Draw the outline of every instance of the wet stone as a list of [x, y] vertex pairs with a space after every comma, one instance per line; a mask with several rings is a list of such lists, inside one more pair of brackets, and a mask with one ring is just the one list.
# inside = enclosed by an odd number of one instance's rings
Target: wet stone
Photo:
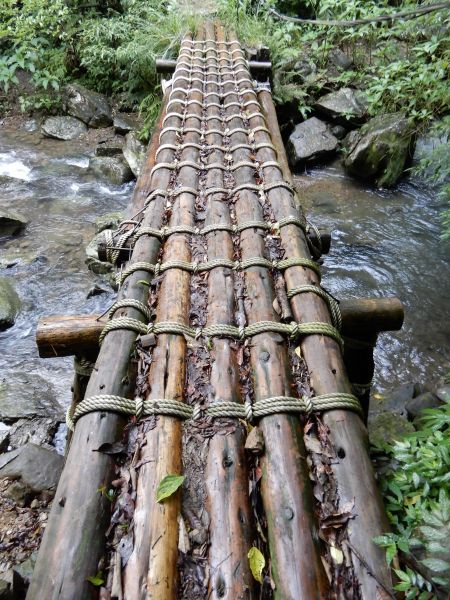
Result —
[[113, 140], [109, 140], [99, 143], [95, 150], [95, 156], [112, 156], [121, 155], [123, 150], [123, 140], [119, 139], [115, 139]]
[[420, 415], [421, 411], [425, 409], [439, 407], [443, 402], [434, 394], [430, 392], [426, 392], [411, 399], [406, 402], [406, 408], [408, 416], [411, 420]]
[[[14, 325], [16, 318], [20, 311], [21, 305], [20, 299], [13, 286], [8, 278], [0, 277], [0, 331], [10, 328]], [[0, 393], [0, 403], [1, 401], [1, 391]]]
[[125, 135], [131, 131], [139, 129], [142, 127], [142, 120], [137, 113], [117, 113], [113, 121], [113, 125], [117, 134]]
[[76, 84], [70, 84], [65, 87], [64, 98], [65, 108], [68, 114], [82, 121], [87, 125], [94, 128], [108, 127], [112, 122], [112, 114], [110, 105], [106, 96], [87, 89], [80, 85]]
[[338, 146], [338, 141], [336, 137], [332, 135], [325, 122], [313, 117], [296, 126], [288, 141], [287, 149], [290, 162], [293, 167], [298, 167], [306, 163], [319, 162], [334, 155]]
[[71, 140], [79, 137], [87, 131], [87, 126], [80, 120], [71, 116], [57, 116], [55, 117], [50, 117], [45, 120], [41, 128], [42, 132], [44, 136], [61, 140]]
[[121, 185], [130, 181], [133, 179], [133, 173], [128, 164], [122, 157], [116, 156], [109, 157], [104, 156], [100, 157], [93, 157], [90, 161], [90, 167], [94, 172], [110, 182], [112, 184], [117, 185]]
[[364, 94], [351, 88], [342, 88], [335, 92], [331, 92], [319, 98], [315, 105], [316, 109], [325, 116], [335, 121], [341, 122], [342, 124], [355, 123], [361, 123], [365, 120], [365, 116], [367, 111], [367, 103]]
[[354, 132], [348, 140], [347, 149], [344, 165], [349, 174], [365, 179], [374, 180], [377, 186], [389, 188], [396, 184], [402, 175], [413, 154], [414, 142], [414, 124], [403, 114], [399, 112], [394, 114], [381, 115], [371, 119], [359, 132]]
[[25, 485], [35, 492], [41, 492], [47, 490], [54, 490], [58, 482], [64, 462], [64, 458], [53, 449], [49, 449], [30, 443], [24, 446], [11, 452], [1, 455], [0, 470], [0, 478], [7, 478], [20, 480]]
[[0, 380], [0, 420], [9, 423], [16, 421], [23, 418], [28, 419], [35, 417], [49, 418], [61, 421], [65, 418], [62, 408], [57, 401], [55, 397], [52, 385], [37, 374], [18, 371], [11, 371], [3, 374]]
[[400, 440], [404, 435], [415, 431], [414, 426], [403, 416], [398, 413], [388, 412], [378, 413], [374, 418], [369, 419], [368, 428], [370, 442], [374, 445], [379, 446], [387, 443], [391, 443], [396, 440]]
[[98, 217], [95, 221], [95, 228], [97, 234], [107, 229], [115, 230], [123, 219], [123, 213], [119, 211], [115, 212], [107, 213]]
[[146, 147], [138, 138], [135, 132], [131, 132], [126, 135], [123, 150], [123, 154], [135, 177], [139, 176], [145, 157]]
[[5, 235], [13, 235], [17, 233], [21, 230], [25, 228], [28, 223], [26, 219], [19, 215], [15, 213], [10, 211], [0, 210], [0, 234]]
[[444, 385], [446, 386], [442, 386], [436, 390], [436, 395], [438, 399], [442, 402], [446, 402], [444, 403], [450, 402], [450, 385]]

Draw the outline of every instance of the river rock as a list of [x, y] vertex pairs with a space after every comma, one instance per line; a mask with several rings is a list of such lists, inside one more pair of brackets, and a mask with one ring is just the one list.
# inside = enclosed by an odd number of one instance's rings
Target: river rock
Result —
[[436, 391], [436, 395], [439, 400], [443, 403], [449, 403], [450, 401], [450, 385], [446, 385], [439, 387]]
[[328, 118], [343, 124], [354, 123], [362, 123], [365, 119], [367, 108], [367, 103], [364, 94], [351, 88], [342, 88], [337, 91], [326, 94], [320, 98], [315, 105], [315, 109]]
[[103, 262], [99, 260], [98, 255], [98, 245], [100, 241], [104, 241], [104, 230], [100, 233], [96, 234], [86, 248], [86, 263], [89, 269], [93, 272], [100, 275], [106, 274], [110, 272], [113, 268], [112, 264], [108, 262]]
[[0, 331], [7, 329], [14, 325], [17, 316], [20, 311], [21, 305], [20, 299], [9, 279], [0, 276]]
[[137, 113], [117, 113], [113, 120], [113, 125], [116, 133], [121, 135], [125, 135], [130, 132], [142, 128], [142, 120]]
[[123, 154], [135, 177], [139, 176], [145, 157], [146, 147], [138, 138], [134, 130], [125, 136], [125, 142], [123, 150]]
[[378, 187], [391, 187], [396, 184], [402, 175], [405, 167], [412, 155], [414, 146], [414, 124], [402, 113], [396, 113], [377, 116], [372, 119], [357, 132], [353, 132], [348, 142], [344, 166], [350, 174], [361, 178], [374, 180]]
[[55, 418], [47, 417], [41, 418], [37, 417], [29, 419], [22, 418], [14, 422], [11, 426], [9, 432], [9, 444], [11, 448], [17, 448], [31, 442], [40, 445], [51, 445], [58, 427], [58, 420], [61, 421], [62, 414], [57, 421]]
[[0, 420], [10, 423], [22, 419], [31, 419], [35, 417], [49, 418], [58, 421], [64, 421], [64, 414], [62, 408], [57, 401], [54, 394], [52, 385], [44, 379], [35, 373], [18, 371], [11, 371], [3, 374], [0, 380]]
[[369, 419], [368, 426], [369, 438], [371, 443], [376, 446], [380, 446], [386, 443], [391, 443], [396, 440], [400, 440], [404, 435], [415, 431], [414, 426], [403, 416], [398, 413], [390, 412], [381, 412], [371, 419]]
[[108, 140], [100, 142], [95, 150], [95, 156], [112, 156], [121, 155], [123, 151], [123, 138]]
[[106, 96], [93, 91], [89, 90], [78, 84], [70, 84], [65, 87], [64, 98], [65, 108], [68, 114], [82, 121], [90, 127], [96, 128], [107, 127], [112, 124], [112, 116], [111, 107]]
[[441, 405], [442, 403], [438, 397], [434, 394], [430, 392], [425, 392], [413, 398], [412, 398], [406, 402], [406, 408], [408, 415], [409, 419], [412, 420], [420, 414], [422, 410], [430, 408], [435, 408]]
[[41, 492], [47, 490], [54, 490], [58, 482], [65, 459], [54, 450], [39, 446], [32, 443], [29, 443], [22, 447], [0, 456], [0, 478], [7, 477], [13, 479], [19, 479], [34, 492]]
[[117, 185], [121, 185], [132, 180], [133, 178], [133, 173], [128, 164], [123, 157], [114, 156], [110, 157], [93, 157], [90, 161], [90, 166], [92, 170], [113, 184]]
[[338, 141], [336, 137], [331, 134], [326, 124], [315, 117], [313, 117], [297, 125], [288, 140], [287, 149], [290, 162], [293, 167], [297, 167], [307, 163], [316, 162], [331, 157], [336, 152], [338, 145]]
[[84, 122], [72, 116], [57, 116], [55, 117], [50, 117], [45, 120], [41, 128], [43, 134], [47, 137], [63, 140], [70, 140], [75, 139], [87, 131], [87, 127]]
[[348, 70], [353, 64], [352, 59], [347, 56], [347, 54], [338, 48], [335, 48], [330, 51], [328, 58], [329, 62], [335, 66], [343, 70]]
[[28, 223], [26, 219], [19, 215], [15, 213], [10, 211], [0, 210], [0, 234], [12, 235], [18, 232], [22, 229], [26, 227], [27, 223]]
[[95, 219], [95, 228], [97, 234], [107, 229], [115, 230], [123, 219], [123, 213], [119, 211], [115, 211], [117, 212], [106, 213], [102, 215]]

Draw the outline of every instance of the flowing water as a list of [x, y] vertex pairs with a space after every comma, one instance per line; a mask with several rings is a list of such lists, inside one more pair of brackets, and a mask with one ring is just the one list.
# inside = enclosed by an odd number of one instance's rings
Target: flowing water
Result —
[[[435, 382], [447, 372], [449, 361], [448, 283], [450, 279], [449, 246], [440, 241], [439, 207], [432, 193], [408, 182], [391, 192], [381, 192], [345, 177], [338, 166], [314, 170], [297, 179], [305, 209], [313, 222], [333, 229], [332, 253], [325, 258], [324, 285], [338, 298], [398, 295], [406, 305], [406, 320], [402, 332], [381, 335], [376, 353], [377, 363], [376, 386], [381, 391], [407, 381]], [[35, 343], [35, 331], [38, 318], [44, 315], [101, 312], [112, 302], [112, 292], [87, 299], [88, 290], [100, 279], [85, 267], [85, 247], [94, 234], [94, 219], [101, 214], [124, 209], [132, 192], [132, 185], [114, 186], [98, 180], [87, 167], [94, 148], [81, 141], [63, 142], [45, 139], [28, 127], [16, 130], [3, 127], [0, 131], [0, 207], [15, 211], [28, 219], [29, 223], [24, 232], [17, 236], [0, 238], [0, 274], [11, 278], [22, 302], [22, 309], [15, 325], [0, 334], [0, 370], [3, 379], [11, 371], [23, 371], [40, 376], [52, 384], [56, 397], [66, 407], [69, 401], [73, 362], [69, 358], [39, 359]]]

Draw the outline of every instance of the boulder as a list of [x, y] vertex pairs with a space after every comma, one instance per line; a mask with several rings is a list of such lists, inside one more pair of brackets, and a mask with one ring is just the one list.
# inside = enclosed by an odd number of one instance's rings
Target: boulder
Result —
[[14, 448], [22, 446], [29, 442], [41, 445], [51, 445], [58, 427], [58, 422], [61, 422], [62, 416], [61, 414], [58, 419], [49, 417], [36, 417], [28, 419], [24, 418], [19, 419], [12, 424], [9, 431], [9, 447]]
[[406, 402], [406, 408], [408, 415], [409, 419], [412, 420], [420, 415], [421, 411], [428, 408], [434, 408], [439, 407], [442, 403], [437, 396], [430, 392], [425, 392], [411, 399]]
[[112, 156], [121, 155], [123, 151], [123, 141], [120, 137], [119, 139], [108, 140], [99, 143], [95, 150], [95, 156]]
[[0, 424], [0, 453], [6, 452], [8, 448], [10, 441], [9, 427], [1, 423]]
[[333, 64], [334, 66], [339, 68], [343, 70], [349, 70], [353, 64], [352, 59], [347, 56], [347, 54], [338, 48], [335, 48], [330, 51], [328, 58], [329, 62]]
[[9, 279], [0, 276], [0, 331], [7, 329], [14, 325], [17, 316], [21, 307], [20, 299]]
[[315, 109], [326, 117], [343, 124], [351, 123], [356, 124], [364, 122], [367, 109], [367, 103], [363, 93], [351, 88], [342, 88], [337, 91], [326, 94], [319, 99], [314, 106]]
[[82, 121], [90, 127], [96, 128], [107, 127], [112, 124], [112, 116], [111, 107], [106, 96], [87, 89], [80, 85], [76, 84], [70, 84], [65, 87], [64, 99], [65, 111], [70, 115]]
[[414, 426], [403, 416], [398, 413], [390, 412], [381, 412], [373, 418], [369, 419], [368, 426], [369, 438], [371, 443], [376, 446], [381, 446], [387, 443], [391, 443], [396, 440], [400, 440], [404, 435], [415, 431]]
[[44, 379], [35, 373], [18, 371], [11, 371], [3, 374], [0, 380], [0, 420], [9, 423], [23, 419], [31, 419], [37, 417], [59, 421], [64, 421], [64, 411], [57, 401], [54, 394], [52, 385]]
[[0, 234], [12, 235], [16, 233], [25, 228], [27, 224], [27, 220], [13, 212], [4, 210], [0, 210]]
[[95, 228], [97, 234], [107, 229], [115, 230], [123, 219], [123, 213], [118, 211], [104, 214], [95, 219]]
[[130, 181], [134, 178], [133, 173], [128, 164], [123, 157], [114, 156], [108, 157], [93, 157], [90, 161], [90, 167], [95, 173], [108, 180], [111, 184], [120, 185]]
[[0, 478], [18, 479], [33, 491], [38, 493], [43, 491], [55, 489], [59, 479], [64, 463], [64, 457], [58, 454], [55, 450], [36, 445], [32, 443], [29, 443], [24, 446], [11, 452], [1, 455], [0, 460]]
[[123, 149], [123, 154], [135, 177], [139, 176], [145, 157], [146, 151], [146, 147], [138, 138], [135, 132], [132, 131], [125, 136], [125, 143]]
[[99, 260], [98, 255], [98, 245], [100, 241], [104, 241], [104, 230], [100, 233], [96, 234], [86, 248], [86, 263], [89, 269], [93, 272], [97, 274], [102, 275], [108, 273], [113, 269], [113, 265], [108, 262], [103, 262]]
[[443, 403], [450, 403], [450, 385], [446, 385], [439, 387], [436, 391], [436, 395], [439, 400]]
[[141, 128], [143, 123], [141, 119], [138, 114], [134, 113], [117, 113], [113, 121], [113, 125], [116, 133], [118, 134], [125, 135], [130, 132]]
[[87, 131], [87, 127], [84, 122], [72, 116], [57, 116], [47, 118], [42, 125], [41, 130], [44, 136], [61, 140], [70, 140], [75, 139]]
[[406, 165], [410, 160], [413, 153], [414, 143], [414, 124], [402, 113], [396, 113], [377, 116], [372, 119], [358, 132], [354, 132], [348, 141], [348, 145], [344, 162], [344, 166], [351, 175], [375, 181], [378, 187], [389, 188], [396, 184], [402, 175]]
[[288, 140], [287, 149], [290, 162], [293, 167], [297, 167], [302, 165], [307, 162], [318, 162], [334, 155], [338, 146], [338, 141], [336, 137], [331, 134], [326, 124], [322, 121], [313, 117], [297, 125]]

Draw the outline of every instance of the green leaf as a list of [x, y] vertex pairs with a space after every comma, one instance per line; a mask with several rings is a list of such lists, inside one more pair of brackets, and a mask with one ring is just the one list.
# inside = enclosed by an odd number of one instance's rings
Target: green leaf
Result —
[[428, 558], [421, 561], [423, 565], [432, 571], [437, 573], [445, 571], [450, 568], [450, 563], [440, 559], [436, 558]]
[[263, 555], [257, 547], [252, 547], [248, 553], [249, 565], [253, 576], [259, 583], [263, 583], [262, 576], [262, 572], [265, 566], [265, 559]]
[[105, 580], [104, 580], [102, 572], [98, 572], [95, 576], [88, 577], [87, 580], [89, 582], [93, 585], [97, 587], [98, 587], [104, 584]]
[[158, 503], [163, 501], [173, 495], [183, 483], [185, 478], [184, 476], [175, 474], [169, 474], [160, 481], [156, 493], [156, 499]]

